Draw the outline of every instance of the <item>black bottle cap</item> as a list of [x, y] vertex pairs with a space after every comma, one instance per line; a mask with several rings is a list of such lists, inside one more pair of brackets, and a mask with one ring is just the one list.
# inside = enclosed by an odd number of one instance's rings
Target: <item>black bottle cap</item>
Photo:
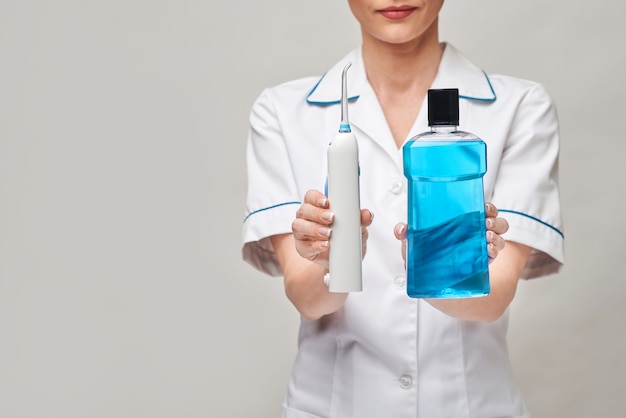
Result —
[[459, 94], [458, 89], [454, 88], [449, 89], [432, 89], [428, 90], [428, 116], [429, 126], [459, 126]]

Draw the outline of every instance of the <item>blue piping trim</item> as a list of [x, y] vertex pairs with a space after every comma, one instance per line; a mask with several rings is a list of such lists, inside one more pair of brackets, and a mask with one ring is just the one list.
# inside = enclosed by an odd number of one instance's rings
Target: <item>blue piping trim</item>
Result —
[[520, 212], [512, 210], [502, 209], [498, 209], [499, 212], [503, 212], [515, 214], [526, 217], [533, 220], [538, 222], [550, 228], [556, 232], [564, 239], [564, 235], [562, 231], [561, 231], [557, 228], [539, 219], [530, 215]]
[[288, 202], [282, 203], [267, 207], [254, 211], [250, 213], [244, 218], [243, 222], [245, 223], [248, 218], [253, 215], [257, 213], [261, 212], [275, 208], [282, 206], [296, 204], [301, 204], [301, 202], [297, 201], [291, 201], [293, 202]]
[[[323, 106], [339, 104], [342, 103], [340, 99], [335, 101], [325, 102], [318, 102], [309, 100], [310, 96], [314, 93], [317, 88], [326, 75], [326, 73], [325, 73], [316, 84], [313, 88], [308, 94], [306, 99], [307, 103], [314, 105], [318, 105]], [[358, 94], [357, 96], [353, 96], [348, 98], [348, 102], [357, 100], [360, 96]]]
[[482, 98], [467, 96], [459, 95], [459, 98], [463, 98], [463, 99], [480, 101], [485, 102], [494, 102], [497, 100], [497, 96], [494, 90], [489, 78], [487, 74], [483, 71], [483, 74], [485, 77], [493, 96], [492, 98]]

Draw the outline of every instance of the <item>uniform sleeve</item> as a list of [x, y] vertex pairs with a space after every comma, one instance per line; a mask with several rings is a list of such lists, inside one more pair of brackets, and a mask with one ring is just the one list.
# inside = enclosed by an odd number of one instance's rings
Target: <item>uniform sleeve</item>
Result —
[[272, 89], [267, 89], [259, 97], [253, 106], [250, 115], [250, 125], [247, 146], [247, 172], [248, 190], [246, 203], [247, 207], [243, 225], [243, 244], [242, 253], [243, 259], [259, 270], [273, 276], [281, 274], [269, 236], [291, 232], [291, 225], [300, 202], [286, 144], [281, 130], [272, 95]]
[[541, 85], [535, 85], [522, 99], [517, 109], [500, 163], [492, 200], [499, 210], [502, 217], [506, 218], [510, 226], [509, 231], [503, 235], [503, 239], [521, 243], [534, 248], [522, 273], [523, 278], [534, 278], [558, 272], [564, 261], [564, 240], [558, 183], [559, 134], [557, 114], [551, 98]]

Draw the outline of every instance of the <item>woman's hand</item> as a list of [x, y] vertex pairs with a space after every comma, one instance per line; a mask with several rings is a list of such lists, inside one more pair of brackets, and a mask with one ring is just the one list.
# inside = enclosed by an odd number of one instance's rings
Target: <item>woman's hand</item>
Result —
[[[328, 286], [324, 282], [323, 277], [328, 271], [328, 251], [330, 247], [330, 240], [334, 215], [330, 209], [329, 202], [324, 194], [315, 190], [310, 190], [305, 195], [304, 202], [297, 211], [296, 218], [292, 223], [292, 234], [285, 234], [275, 235], [270, 238], [283, 273], [285, 289], [288, 298], [305, 318], [313, 320], [336, 311], [342, 307], [348, 294], [329, 292]], [[373, 214], [365, 208], [361, 213], [362, 253], [365, 254], [368, 235], [367, 228], [372, 222]]]
[[[486, 234], [489, 262], [490, 263], [495, 260], [499, 253], [505, 246], [505, 240], [500, 236], [507, 232], [509, 228], [508, 222], [503, 218], [498, 218], [498, 209], [491, 203], [485, 203], [487, 233]], [[396, 238], [402, 241], [402, 256], [406, 264], [406, 237], [407, 225], [404, 223], [398, 223], [394, 229], [394, 234]]]
[[[292, 223], [292, 228], [296, 249], [301, 256], [318, 264], [328, 269], [328, 253], [330, 246], [330, 238], [332, 234], [332, 224], [334, 220], [334, 214], [330, 209], [330, 204], [327, 198], [322, 192], [315, 190], [309, 190], [304, 197], [304, 201], [296, 213], [296, 218]], [[367, 209], [361, 209], [362, 256], [364, 257], [366, 252], [368, 234], [367, 227], [371, 225], [373, 218], [373, 214]]]
[[[530, 247], [514, 242], [509, 242], [505, 248], [505, 240], [500, 236], [509, 230], [508, 222], [503, 218], [498, 217], [498, 210], [492, 203], [485, 203], [487, 232], [486, 237], [489, 258], [490, 290], [489, 295], [477, 298], [425, 299], [430, 305], [450, 316], [461, 320], [491, 322], [501, 317], [515, 295], [518, 279], [531, 251]], [[407, 224], [399, 223], [394, 229], [395, 237], [402, 241], [402, 255], [405, 260]]]

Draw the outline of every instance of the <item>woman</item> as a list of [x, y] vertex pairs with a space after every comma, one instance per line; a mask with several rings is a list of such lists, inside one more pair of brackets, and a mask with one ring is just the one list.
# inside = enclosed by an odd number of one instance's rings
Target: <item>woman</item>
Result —
[[[551, 99], [539, 84], [509, 77], [485, 74], [451, 45], [439, 42], [438, 17], [444, 0], [348, 0], [361, 28], [363, 43], [321, 77], [301, 79], [264, 91], [252, 108], [248, 155], [249, 182], [248, 214], [244, 223], [244, 258], [259, 269], [273, 275], [283, 275], [286, 295], [302, 315], [298, 353], [283, 408], [283, 417], [428, 417], [517, 417], [529, 415], [512, 375], [506, 345], [507, 309], [514, 296], [519, 278], [537, 277], [558, 271], [564, 256], [557, 182], [558, 152], [558, 125]], [[491, 293], [485, 298], [422, 300], [407, 297], [404, 264], [396, 240], [404, 238], [406, 211], [406, 183], [403, 177], [401, 148], [407, 139], [428, 129], [423, 103], [429, 88], [459, 88], [461, 129], [475, 133], [488, 144], [488, 169], [484, 179], [487, 206]], [[362, 220], [364, 251], [363, 293], [331, 294], [324, 284], [333, 216], [323, 192], [327, 144], [338, 128], [341, 70], [352, 61], [348, 84], [351, 97], [350, 123], [359, 143]]]

